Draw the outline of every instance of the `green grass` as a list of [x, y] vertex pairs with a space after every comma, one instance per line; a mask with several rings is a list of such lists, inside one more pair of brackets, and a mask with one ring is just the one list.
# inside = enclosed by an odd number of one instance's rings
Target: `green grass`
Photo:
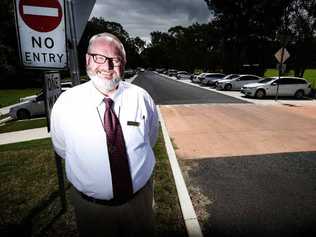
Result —
[[40, 119], [36, 119], [17, 121], [10, 121], [8, 122], [4, 125], [0, 126], [0, 133], [3, 133], [17, 131], [35, 128], [45, 127], [47, 126], [47, 122], [46, 118], [38, 118]]
[[[22, 236], [32, 225], [32, 236], [39, 232], [41, 236], [63, 236], [67, 237], [78, 236], [74, 218], [74, 211], [71, 205], [68, 205], [68, 209], [63, 215], [57, 216], [60, 209], [60, 204], [57, 194], [58, 188], [56, 174], [56, 169], [54, 155], [50, 139], [43, 139], [34, 141], [0, 146], [0, 199], [1, 217], [0, 221], [1, 231], [7, 231], [8, 235]], [[185, 236], [185, 229], [173, 178], [161, 133], [154, 149], [157, 161], [154, 176], [154, 187], [156, 210], [156, 236]], [[69, 203], [69, 191], [66, 192], [67, 203]], [[70, 186], [66, 181], [66, 187]]]
[[[306, 69], [304, 73], [304, 78], [310, 82], [313, 88], [316, 88], [316, 69]], [[277, 76], [278, 76], [278, 70], [276, 69], [267, 69], [264, 76], [266, 77]], [[285, 75], [294, 76], [294, 72], [295, 71], [291, 70]]]
[[19, 98], [28, 96], [36, 94], [37, 94], [42, 90], [39, 88], [31, 88], [27, 89], [4, 89], [0, 90], [0, 108], [3, 107], [19, 102]]

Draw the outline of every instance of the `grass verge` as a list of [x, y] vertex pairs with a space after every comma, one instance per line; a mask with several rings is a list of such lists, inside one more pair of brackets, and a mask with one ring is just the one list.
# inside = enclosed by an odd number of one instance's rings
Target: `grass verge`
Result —
[[43, 127], [47, 126], [47, 122], [46, 118], [38, 118], [40, 119], [36, 119], [17, 121], [10, 121], [8, 122], [4, 125], [0, 126], [0, 133], [4, 133], [23, 130]]
[[[66, 213], [60, 214], [61, 209], [58, 195], [58, 189], [54, 156], [50, 139], [43, 139], [34, 141], [0, 146], [0, 180], [2, 184], [0, 188], [0, 206], [1, 210], [0, 236], [65, 236], [69, 237], [74, 236], [78, 236], [74, 219], [74, 210], [69, 204]], [[157, 161], [154, 177], [154, 186], [156, 210], [156, 236], [185, 236], [185, 229], [174, 182], [167, 155], [165, 149], [163, 138], [160, 132], [158, 141], [154, 149]], [[69, 203], [69, 193], [66, 191], [67, 203]], [[69, 187], [67, 180], [65, 186]]]
[[37, 94], [42, 90], [39, 88], [31, 88], [27, 89], [4, 89], [0, 90], [0, 108], [3, 107], [19, 102], [19, 98], [28, 96], [36, 94]]

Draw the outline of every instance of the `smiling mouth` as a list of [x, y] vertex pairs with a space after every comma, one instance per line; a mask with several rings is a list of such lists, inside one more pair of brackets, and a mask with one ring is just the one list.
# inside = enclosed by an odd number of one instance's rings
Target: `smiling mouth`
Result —
[[112, 73], [102, 72], [104, 71], [98, 71], [97, 74], [99, 77], [108, 79], [112, 79]]

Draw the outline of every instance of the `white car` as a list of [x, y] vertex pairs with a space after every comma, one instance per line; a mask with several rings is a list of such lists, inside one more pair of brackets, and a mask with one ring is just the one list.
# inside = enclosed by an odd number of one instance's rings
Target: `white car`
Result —
[[224, 90], [239, 90], [246, 84], [253, 83], [257, 82], [263, 78], [255, 75], [248, 74], [244, 74], [246, 75], [239, 75], [239, 76], [232, 79], [219, 80], [217, 83], [217, 89]]
[[[12, 107], [10, 108], [9, 112], [9, 116], [13, 118], [14, 119], [19, 119], [17, 120], [24, 119], [28, 119], [35, 116], [42, 116], [46, 114], [45, 107], [45, 97], [43, 92], [39, 93], [41, 94], [20, 98], [20, 103], [16, 104]], [[70, 83], [66, 82], [67, 83], [61, 83], [62, 87], [61, 88], [61, 92], [63, 92], [67, 90], [72, 87], [71, 81]]]
[[217, 87], [218, 85], [218, 81], [222, 80], [226, 80], [235, 78], [239, 76], [238, 74], [229, 74], [224, 77], [219, 79], [213, 80], [214, 86]]
[[[72, 87], [72, 82], [68, 81], [66, 82], [61, 82], [61, 89], [63, 93], [65, 91]], [[23, 97], [19, 99], [19, 102], [22, 102], [37, 99], [35, 98], [39, 95], [30, 95], [32, 96]], [[42, 93], [42, 92], [43, 91], [39, 92]]]
[[207, 73], [201, 73], [197, 75], [194, 75], [191, 80], [193, 83], [200, 83], [201, 81], [201, 77], [205, 74]]
[[293, 77], [269, 77], [271, 78], [266, 78], [262, 80], [257, 83], [253, 83], [245, 85], [241, 88], [241, 93], [245, 94], [245, 96], [254, 97], [261, 99], [267, 96], [276, 96], [277, 92], [279, 96], [293, 96], [298, 99], [302, 99], [306, 95], [310, 94], [311, 90], [311, 85], [308, 81], [303, 78]]
[[42, 93], [38, 95], [34, 97], [34, 95], [31, 99], [21, 102], [10, 108], [9, 113], [10, 117], [14, 119], [28, 119], [34, 116], [45, 115], [45, 110], [44, 93]]
[[220, 73], [206, 73], [202, 76], [201, 77], [201, 84], [204, 85], [211, 85], [209, 86], [215, 85], [215, 83], [216, 81], [224, 78], [225, 76], [224, 74]]
[[180, 80], [183, 79], [191, 79], [192, 78], [192, 74], [189, 73], [185, 71], [179, 71], [176, 76], [176, 78]]

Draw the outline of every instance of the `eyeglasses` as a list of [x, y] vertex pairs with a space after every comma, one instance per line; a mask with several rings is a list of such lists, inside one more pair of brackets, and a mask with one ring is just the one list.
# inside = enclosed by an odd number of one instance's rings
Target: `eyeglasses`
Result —
[[104, 64], [108, 59], [109, 64], [113, 65], [115, 67], [121, 66], [122, 62], [123, 61], [119, 58], [113, 58], [107, 57], [103, 55], [98, 54], [94, 54], [88, 53], [88, 55], [92, 56], [93, 59], [95, 63], [102, 64]]

